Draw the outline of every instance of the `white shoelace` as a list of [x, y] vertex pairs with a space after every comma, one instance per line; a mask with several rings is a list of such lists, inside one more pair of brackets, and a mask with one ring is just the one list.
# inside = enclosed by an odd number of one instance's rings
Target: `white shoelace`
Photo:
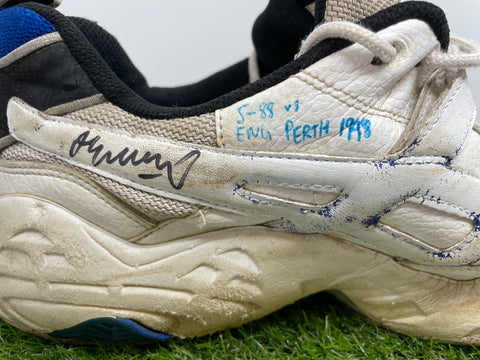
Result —
[[[358, 43], [368, 49], [375, 56], [385, 63], [389, 63], [394, 60], [397, 54], [396, 48], [387, 41], [383, 39], [376, 33], [354, 23], [337, 21], [323, 24], [316, 27], [312, 33], [303, 41], [301, 48], [297, 56], [298, 57], [304, 54], [322, 41], [328, 38], [343, 38]], [[439, 49], [434, 50], [425, 58], [424, 63], [428, 66], [439, 68], [451, 68], [462, 69], [480, 66], [480, 49], [479, 45], [460, 38], [452, 37], [449, 52], [444, 52]]]
[[[329, 38], [343, 38], [359, 44], [365, 47], [384, 63], [389, 63], [394, 60], [397, 55], [397, 51], [395, 47], [387, 41], [381, 38], [378, 34], [355, 23], [340, 21], [325, 23], [316, 27], [312, 33], [303, 41], [299, 52], [296, 56], [296, 58], [300, 57], [322, 41]], [[449, 48], [449, 52], [444, 52], [439, 49], [432, 51], [424, 60], [424, 64], [430, 67], [437, 68], [463, 69], [480, 66], [480, 45], [457, 37], [451, 37], [451, 43]], [[250, 83], [260, 79], [257, 56], [254, 51], [249, 60]]]

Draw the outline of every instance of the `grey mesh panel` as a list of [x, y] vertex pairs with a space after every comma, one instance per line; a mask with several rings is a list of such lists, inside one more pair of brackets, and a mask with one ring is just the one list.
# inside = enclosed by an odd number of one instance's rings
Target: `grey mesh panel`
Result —
[[163, 221], [170, 218], [183, 217], [196, 213], [199, 209], [197, 206], [147, 193], [119, 183], [89, 171], [71, 165], [61, 160], [49, 156], [39, 152], [21, 143], [16, 143], [5, 150], [0, 154], [0, 158], [5, 160], [22, 161], [32, 161], [57, 165], [74, 171], [81, 174], [95, 182], [123, 202], [146, 217], [156, 221]]
[[215, 114], [213, 113], [183, 119], [161, 120], [157, 120], [145, 119], [131, 114], [110, 103], [104, 103], [65, 115], [63, 116], [74, 120], [83, 121], [108, 127], [125, 130], [136, 134], [162, 137], [177, 141], [187, 142], [202, 145], [213, 146], [217, 146], [216, 125]]
[[379, 11], [401, 2], [400, 0], [328, 0], [326, 6], [325, 20], [329, 22], [334, 21], [344, 21], [357, 22], [362, 19], [371, 16]]

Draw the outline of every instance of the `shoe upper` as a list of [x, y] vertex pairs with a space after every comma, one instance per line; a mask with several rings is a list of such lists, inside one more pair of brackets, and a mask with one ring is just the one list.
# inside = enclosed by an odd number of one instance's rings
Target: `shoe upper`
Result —
[[[86, 218], [126, 239], [148, 245], [238, 226], [265, 226], [283, 231], [311, 234], [322, 233], [385, 253], [418, 269], [462, 279], [472, 277], [459, 267], [480, 261], [478, 239], [480, 228], [480, 169], [478, 163], [480, 136], [475, 107], [464, 69], [480, 64], [476, 47], [460, 40], [451, 41], [445, 16], [439, 8], [424, 2], [373, 1], [366, 9], [362, 1], [272, 1], [254, 26], [255, 55], [195, 85], [173, 89], [148, 87], [145, 79], [135, 68], [114, 38], [94, 23], [80, 18], [68, 18], [47, 6], [29, 2], [0, 11], [0, 101], [3, 160], [60, 167], [87, 179], [135, 213], [136, 224], [98, 217], [83, 203], [34, 184], [38, 192], [48, 192], [54, 201], [75, 206]], [[285, 47], [278, 46], [285, 38]]]

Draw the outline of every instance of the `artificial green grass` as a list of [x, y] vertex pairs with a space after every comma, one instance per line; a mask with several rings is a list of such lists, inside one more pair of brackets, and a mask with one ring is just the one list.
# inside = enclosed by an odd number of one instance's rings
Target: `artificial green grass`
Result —
[[1, 321], [0, 326], [0, 359], [76, 359], [114, 359], [118, 360], [131, 359], [220, 359], [389, 359], [480, 359], [480, 350], [472, 346], [456, 346], [436, 343], [432, 341], [420, 340], [379, 328], [355, 314], [335, 299], [327, 294], [317, 294], [286, 308], [263, 319], [239, 328], [192, 340], [173, 339], [163, 343], [148, 346], [112, 345], [80, 346], [67, 346], [53, 342], [49, 342], [21, 332]]

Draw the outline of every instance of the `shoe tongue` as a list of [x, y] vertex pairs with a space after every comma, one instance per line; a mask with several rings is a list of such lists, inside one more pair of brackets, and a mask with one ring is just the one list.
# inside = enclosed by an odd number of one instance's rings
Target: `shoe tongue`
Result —
[[263, 77], [293, 60], [299, 49], [301, 41], [312, 31], [315, 26], [325, 21], [344, 21], [357, 22], [401, 1], [400, 0], [275, 0], [270, 0], [266, 9], [257, 19], [254, 26], [252, 36], [258, 60], [260, 73]]

